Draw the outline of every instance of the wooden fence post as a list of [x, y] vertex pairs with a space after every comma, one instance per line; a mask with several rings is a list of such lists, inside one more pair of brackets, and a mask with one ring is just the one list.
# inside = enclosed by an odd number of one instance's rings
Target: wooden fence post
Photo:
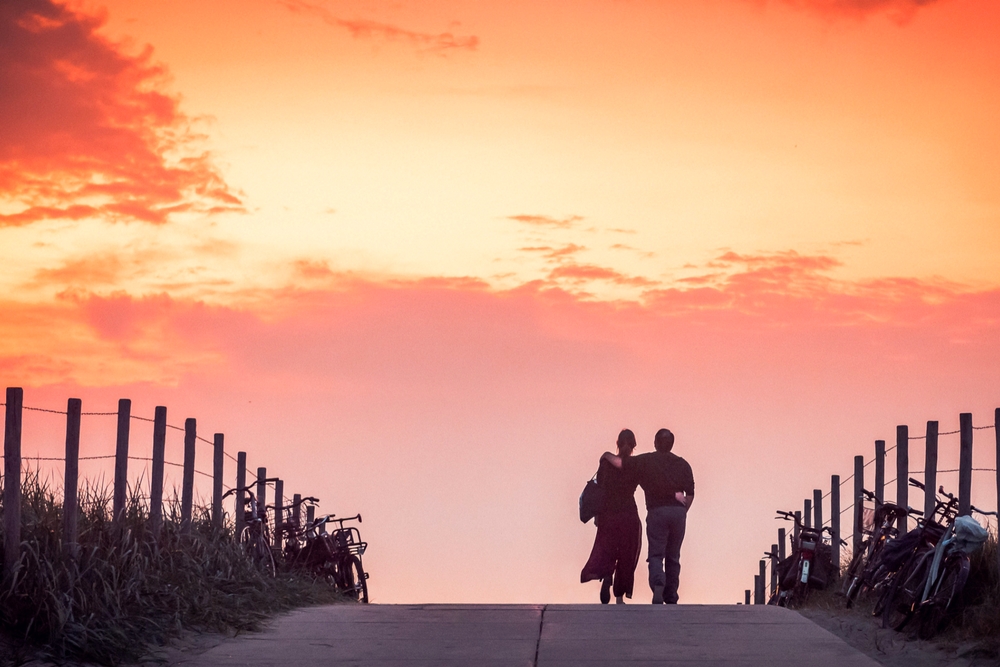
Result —
[[821, 530], [823, 527], [823, 522], [822, 501], [823, 495], [821, 489], [814, 489], [813, 494], [814, 524], [817, 530]]
[[82, 401], [76, 398], [69, 398], [67, 406], [67, 415], [65, 461], [63, 519], [63, 542], [65, 553], [75, 557], [78, 532], [78, 496], [79, 450]]
[[[908, 507], [908, 480], [909, 476], [908, 465], [908, 425], [898, 425], [896, 429], [896, 469], [897, 505], [905, 511]], [[897, 527], [899, 534], [907, 532], [907, 515], [904, 511], [898, 518]]]
[[[1000, 408], [995, 408], [995, 419], [994, 426], [996, 442], [996, 456], [995, 460], [996, 466], [996, 478], [997, 504], [996, 509], [1000, 514]], [[998, 572], [1000, 572], [1000, 548], [997, 549], [998, 563]], [[998, 521], [998, 529], [1000, 529], [1000, 521]]]
[[293, 494], [293, 509], [291, 521], [295, 529], [301, 527], [301, 494]]
[[756, 581], [758, 581], [758, 589], [759, 595], [757, 604], [761, 604], [762, 605], [766, 603], [765, 592], [766, 588], [766, 560], [762, 558], [759, 562], [759, 573]]
[[745, 593], [745, 599], [744, 604], [746, 605], [750, 605], [751, 603], [751, 590], [746, 588]]
[[195, 468], [196, 426], [196, 420], [188, 417], [185, 422], [182, 491], [181, 516], [182, 533], [190, 533], [192, 521], [194, 474]]
[[257, 467], [257, 473], [256, 486], [257, 494], [258, 512], [262, 512], [266, 505], [267, 487], [266, 482], [267, 472], [266, 467]]
[[853, 514], [854, 516], [852, 542], [852, 555], [857, 554], [861, 547], [863, 536], [862, 532], [864, 515], [863, 511], [864, 470], [864, 457], [860, 455], [854, 457], [854, 475]]
[[841, 526], [840, 517], [841, 513], [840, 504], [840, 475], [831, 475], [831, 482], [830, 505], [830, 524], [832, 532], [832, 556], [833, 564], [839, 574], [840, 569], [841, 551]]
[[799, 542], [800, 532], [799, 526], [801, 522], [802, 517], [801, 512], [797, 511], [793, 514], [796, 520], [794, 523], [792, 542], [791, 546], [793, 553]]
[[[306, 509], [306, 519], [307, 525], [311, 525], [315, 519], [315, 505], [308, 505]], [[1000, 484], [1000, 482], [997, 483]]]
[[238, 541], [241, 537], [245, 522], [246, 490], [243, 488], [247, 486], [246, 473], [246, 461], [247, 457], [246, 452], [240, 451], [237, 455], [237, 469], [234, 516], [235, 532], [234, 538]]
[[885, 467], [886, 449], [884, 440], [875, 440], [875, 454], [874, 493], [879, 503], [884, 502], [885, 472]]
[[20, 549], [21, 507], [21, 449], [23, 389], [18, 387], [7, 387], [6, 393], [4, 456], [4, 479], [3, 500], [5, 536], [4, 545], [4, 578], [9, 580], [19, 561]]
[[970, 515], [973, 459], [973, 422], [971, 413], [960, 413], [960, 458], [959, 481], [959, 507], [958, 512], [959, 516]]
[[778, 561], [778, 544], [772, 544], [770, 553], [771, 571], [769, 597], [775, 595], [777, 591], [778, 577], [778, 571], [777, 567]]
[[808, 528], [812, 528], [812, 501], [809, 499], [804, 499], [802, 516], [804, 520], [804, 526]]
[[[753, 605], [759, 605], [763, 604], [762, 597], [763, 599], [764, 578], [764, 574], [754, 574], [754, 588]], [[763, 561], [761, 561], [759, 570], [763, 571], [764, 567]]]
[[154, 414], [153, 441], [152, 446], [152, 463], [150, 483], [150, 520], [152, 532], [155, 538], [159, 536], [162, 526], [162, 509], [165, 451], [165, 442], [167, 423], [167, 408], [163, 406], [156, 406]]
[[283, 548], [283, 481], [279, 479], [275, 481], [274, 525], [274, 533], [273, 540], [274, 546], [280, 554]]
[[779, 560], [784, 560], [786, 556], [786, 533], [785, 528], [778, 528], [778, 554]]
[[113, 521], [118, 524], [122, 522], [125, 509], [127, 486], [128, 456], [129, 444], [131, 399], [120, 399], [118, 405], [117, 429], [113, 499]]
[[222, 506], [223, 484], [224, 460], [224, 434], [220, 433], [215, 433], [213, 440], [214, 449], [213, 466], [213, 486], [212, 519], [214, 528], [220, 532], [223, 527], [223, 510]]
[[936, 476], [938, 458], [938, 438], [939, 426], [937, 421], [928, 421], [925, 436], [925, 465], [924, 480], [925, 488], [923, 512], [925, 517], [932, 517], [935, 508], [937, 483]]

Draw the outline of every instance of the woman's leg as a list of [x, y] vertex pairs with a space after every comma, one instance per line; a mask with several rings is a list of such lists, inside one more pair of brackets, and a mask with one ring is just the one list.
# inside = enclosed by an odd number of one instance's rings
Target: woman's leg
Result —
[[581, 583], [596, 580], [602, 580], [613, 575], [615, 567], [614, 536], [612, 532], [612, 523], [601, 516], [599, 522], [595, 541], [590, 556], [581, 573]]
[[642, 524], [637, 512], [632, 511], [621, 516], [619, 521], [618, 548], [616, 561], [614, 585], [614, 595], [618, 598], [625, 596], [631, 599], [633, 593], [635, 572], [641, 551], [642, 539]]

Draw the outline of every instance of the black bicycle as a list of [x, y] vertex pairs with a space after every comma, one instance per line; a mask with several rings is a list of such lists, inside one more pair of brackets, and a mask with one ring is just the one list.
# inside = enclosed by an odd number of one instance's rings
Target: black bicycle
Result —
[[883, 503], [869, 490], [862, 490], [863, 496], [874, 504], [874, 509], [864, 508], [862, 512], [862, 527], [863, 541], [856, 550], [844, 575], [842, 586], [842, 592], [845, 597], [845, 607], [850, 608], [859, 595], [871, 588], [875, 581], [875, 576], [879, 569], [881, 553], [886, 542], [897, 536], [897, 522], [900, 517], [907, 515], [908, 511], [893, 503]]
[[[937, 500], [931, 516], [920, 519], [917, 527], [894, 541], [894, 556], [886, 566], [896, 570], [885, 578], [886, 585], [874, 612], [877, 616], [881, 612], [883, 627], [900, 630], [909, 622], [922, 598], [932, 558], [938, 544], [948, 532], [957, 514], [958, 499], [941, 488], [940, 493], [946, 500]], [[909, 485], [925, 490], [924, 484], [910, 477]]]
[[823, 588], [827, 585], [832, 567], [831, 557], [832, 551], [829, 544], [824, 543], [823, 534], [828, 533], [832, 536], [832, 528], [828, 527], [818, 529], [803, 525], [801, 519], [791, 512], [777, 510], [777, 518], [793, 521], [798, 529], [798, 538], [793, 545], [792, 555], [779, 564], [779, 581], [778, 590], [768, 603], [791, 608], [800, 608], [806, 604], [812, 588]]
[[[970, 569], [970, 554], [977, 550], [987, 538], [987, 531], [969, 516], [954, 516], [957, 498], [940, 487], [937, 495], [947, 499], [936, 504], [943, 508], [942, 519], [948, 523], [935, 541], [923, 540], [913, 551], [905, 567], [898, 576], [884, 611], [884, 624], [900, 631], [914, 618], [917, 622], [917, 635], [924, 639], [932, 637], [942, 626], [955, 601], [964, 588]], [[973, 511], [983, 514], [996, 514], [971, 507]]]
[[225, 498], [240, 491], [245, 492], [244, 507], [244, 518], [245, 524], [238, 538], [238, 542], [243, 548], [248, 557], [259, 566], [264, 573], [273, 578], [276, 574], [276, 564], [271, 547], [271, 534], [267, 518], [267, 508], [258, 505], [257, 499], [250, 487], [229, 489], [222, 497]]
[[367, 582], [369, 575], [363, 568], [361, 557], [367, 549], [367, 543], [362, 541], [358, 528], [353, 526], [344, 527], [344, 522], [351, 521], [363, 522], [360, 513], [354, 517], [340, 518], [327, 517], [326, 523], [335, 523], [339, 526], [329, 534], [328, 538], [332, 548], [332, 561], [336, 567], [334, 577], [339, 589], [348, 597], [362, 603], [368, 603], [368, 589]]
[[[368, 545], [360, 539], [360, 533], [356, 527], [343, 525], [349, 521], [362, 521], [360, 513], [354, 517], [337, 518], [333, 513], [317, 518], [307, 525], [301, 527], [293, 517], [283, 529], [287, 535], [284, 551], [285, 562], [291, 567], [306, 570], [325, 581], [350, 599], [363, 603], [368, 603], [367, 581], [370, 576], [364, 571], [361, 559]], [[327, 527], [330, 523], [338, 525], [332, 532], [328, 532]], [[319, 501], [313, 497], [302, 501]]]

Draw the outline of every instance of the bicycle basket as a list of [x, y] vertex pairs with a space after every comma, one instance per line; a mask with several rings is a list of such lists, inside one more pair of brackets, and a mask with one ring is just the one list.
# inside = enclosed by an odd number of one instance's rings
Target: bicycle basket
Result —
[[360, 541], [360, 532], [354, 527], [336, 529], [330, 536], [330, 540], [336, 552], [345, 552], [362, 555], [366, 549], [368, 543]]

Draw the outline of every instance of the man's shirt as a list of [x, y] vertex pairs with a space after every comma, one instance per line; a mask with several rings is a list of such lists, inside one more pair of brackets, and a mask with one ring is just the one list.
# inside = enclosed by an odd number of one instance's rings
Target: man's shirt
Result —
[[694, 484], [693, 473], [690, 466], [684, 459], [669, 452], [656, 451], [622, 459], [623, 470], [635, 475], [639, 484], [644, 490], [647, 510], [664, 506], [685, 506], [675, 498], [676, 492], [682, 491], [689, 495], [694, 495]]

